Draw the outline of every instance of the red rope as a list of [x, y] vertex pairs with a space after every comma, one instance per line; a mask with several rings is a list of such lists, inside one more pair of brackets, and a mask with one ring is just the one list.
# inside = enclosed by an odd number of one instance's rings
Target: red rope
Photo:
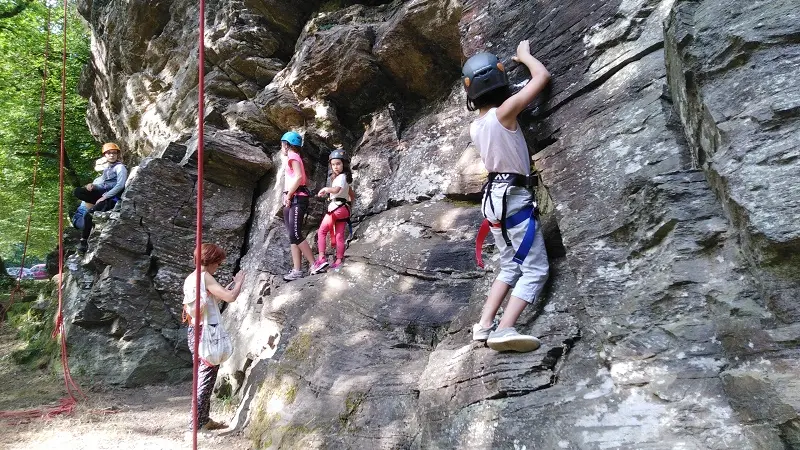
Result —
[[50, 418], [60, 414], [68, 414], [72, 412], [76, 403], [72, 397], [65, 397], [60, 400], [59, 404], [50, 406], [46, 409], [41, 408], [18, 411], [0, 411], [0, 419], [12, 424], [18, 424], [27, 423], [34, 419], [43, 418]]
[[[73, 380], [68, 365], [68, 357], [66, 345], [66, 334], [63, 321], [63, 237], [64, 227], [63, 220], [65, 145], [65, 120], [67, 24], [68, 0], [64, 0], [62, 63], [60, 152], [59, 183], [59, 237], [58, 241], [59, 261], [58, 296], [58, 310], [52, 335], [53, 339], [60, 338], [61, 356], [65, 385], [68, 397], [62, 398], [58, 404], [47, 407], [18, 411], [0, 411], [0, 419], [7, 421], [16, 420], [16, 423], [23, 423], [39, 417], [52, 417], [59, 414], [68, 414], [73, 411], [77, 403], [75, 394], [86, 397]], [[36, 179], [40, 147], [41, 147], [47, 74], [47, 63], [49, 56], [50, 22], [50, 7], [48, 11], [46, 26], [47, 34], [40, 108], [39, 129], [37, 140], [36, 157], [34, 166], [30, 208], [28, 218], [25, 244], [22, 257], [23, 267], [30, 233], [31, 219], [34, 204]], [[19, 279], [16, 288], [12, 293], [8, 308], [13, 302], [15, 291], [19, 290]]]
[[58, 312], [56, 320], [56, 325], [53, 332], [54, 336], [59, 335], [61, 342], [61, 358], [63, 369], [65, 386], [68, 394], [72, 400], [73, 404], [77, 401], [73, 391], [85, 398], [84, 394], [72, 379], [68, 364], [68, 358], [66, 344], [66, 334], [63, 321], [63, 281], [64, 259], [63, 237], [64, 231], [64, 171], [66, 155], [65, 142], [66, 76], [67, 30], [68, 0], [63, 0], [63, 30], [62, 55], [61, 100], [60, 155], [59, 180], [58, 247], [59, 260], [58, 283]]
[[[201, 276], [203, 276], [201, 269], [202, 230], [203, 210], [203, 188], [204, 166], [204, 41], [204, 25], [205, 7], [204, 0], [199, 0], [198, 78], [198, 133], [197, 162], [198, 166], [197, 179], [196, 222], [195, 258], [195, 270], [196, 274], [195, 287], [195, 303], [194, 326], [197, 331], [200, 319], [201, 309], [200, 301], [201, 297]], [[195, 332], [193, 346], [193, 373], [192, 396], [193, 435], [192, 446], [193, 450], [197, 450], [198, 408], [198, 400], [197, 396], [199, 363], [199, 345], [200, 333]]]
[[[40, 93], [40, 104], [37, 139], [36, 143], [32, 179], [29, 210], [27, 219], [25, 236], [19, 274], [18, 274], [15, 287], [11, 289], [9, 303], [1, 308], [0, 311], [9, 311], [16, 299], [17, 294], [22, 295], [21, 280], [24, 268], [29, 242], [33, 210], [35, 203], [35, 192], [43, 131], [43, 124], [45, 112], [46, 96], [47, 66], [49, 55], [51, 9], [47, 7], [46, 34], [42, 81]], [[5, 314], [0, 314], [0, 325], [4, 324], [4, 318]]]

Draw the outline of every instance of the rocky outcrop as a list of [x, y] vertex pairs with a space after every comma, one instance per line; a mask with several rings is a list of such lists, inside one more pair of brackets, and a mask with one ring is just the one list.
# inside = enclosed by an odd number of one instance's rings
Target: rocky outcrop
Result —
[[800, 169], [797, 146], [792, 138], [800, 131], [800, 82], [796, 74], [800, 59], [797, 37], [800, 30], [796, 5], [791, 2], [775, 2], [766, 8], [757, 3], [730, 1], [714, 7], [706, 3], [678, 2], [670, 15], [666, 30], [670, 89], [674, 94], [696, 166], [706, 169], [711, 185], [720, 197], [727, 216], [738, 231], [748, 263], [760, 278], [770, 311], [783, 323], [795, 323], [799, 318], [797, 275], [800, 230], [797, 225], [800, 214], [800, 189], [791, 179]]
[[[237, 265], [247, 273], [244, 292], [223, 314], [235, 336], [235, 355], [221, 367], [220, 387], [239, 401], [233, 426], [249, 435], [255, 447], [418, 448], [793, 448], [800, 445], [797, 388], [798, 327], [793, 295], [799, 289], [794, 185], [795, 83], [797, 19], [788, 1], [774, 4], [669, 0], [610, 2], [558, 2], [411, 0], [353, 5], [218, 2], [209, 6], [207, 89], [207, 236], [230, 250], [224, 280]], [[91, 122], [98, 134], [111, 129], [142, 154], [161, 157], [145, 160], [126, 194], [119, 217], [111, 220], [74, 278], [71, 345], [95, 352], [71, 355], [87, 372], [114, 382], [133, 384], [181, 376], [187, 368], [175, 318], [182, 281], [190, 267], [196, 159], [190, 130], [191, 103], [164, 103], [166, 98], [188, 99], [193, 88], [190, 58], [163, 65], [162, 39], [190, 49], [190, 32], [173, 28], [193, 7], [175, 2], [159, 36], [109, 37], [102, 26], [133, 17], [106, 6], [83, 5], [95, 33]], [[552, 73], [552, 86], [519, 118], [542, 183], [538, 191], [552, 276], [543, 298], [521, 316], [518, 329], [541, 337], [542, 349], [526, 355], [499, 354], [471, 341], [470, 331], [495, 273], [474, 268], [472, 240], [480, 217], [477, 201], [485, 172], [466, 132], [471, 119], [457, 74], [462, 58], [485, 48], [500, 54], [517, 89], [526, 81], [527, 71], [509, 59], [520, 39], [531, 39], [531, 47]], [[340, 146], [351, 152], [357, 198], [354, 206], [355, 230], [343, 269], [286, 284], [280, 279], [290, 261], [279, 205], [282, 184], [276, 143], [287, 128], [304, 132], [306, 166], [313, 189], [325, 183], [327, 152]], [[121, 117], [128, 118], [137, 98], [142, 110], [163, 111], [150, 128], [128, 126], [102, 111], [120, 103]], [[152, 74], [162, 64], [164, 92], [148, 99], [118, 87]], [[99, 51], [113, 46], [132, 53], [131, 61], [115, 61], [119, 54]], [[314, 230], [324, 202], [314, 202], [308, 232]], [[158, 370], [135, 368], [137, 361], [160, 361]], [[159, 201], [166, 194], [179, 207], [165, 210]]]
[[[69, 264], [72, 274], [68, 279], [66, 316], [73, 371], [113, 384], [134, 385], [183, 379], [187, 376], [187, 363], [190, 359], [185, 341], [185, 330], [181, 330], [183, 279], [193, 270], [194, 224], [196, 213], [196, 174], [191, 168], [193, 158], [196, 165], [196, 148], [173, 145], [163, 158], [146, 158], [136, 169], [123, 195], [119, 210], [111, 213], [109, 222], [99, 225], [91, 241], [92, 251], [84, 258], [72, 257]], [[228, 253], [228, 264], [220, 276], [228, 275], [236, 265], [245, 237], [255, 184], [271, 166], [271, 162], [260, 148], [230, 145], [230, 137], [220, 133], [209, 132], [206, 136], [204, 201], [206, 238], [221, 245]]]

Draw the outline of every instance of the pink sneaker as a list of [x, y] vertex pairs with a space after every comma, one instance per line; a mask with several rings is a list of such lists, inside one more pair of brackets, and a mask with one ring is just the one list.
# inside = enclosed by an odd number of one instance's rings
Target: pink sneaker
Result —
[[331, 270], [337, 271], [342, 267], [343, 263], [341, 260], [337, 260], [330, 266]]
[[324, 258], [320, 258], [315, 262], [310, 271], [311, 275], [320, 273], [324, 271], [328, 266], [329, 265], [328, 261]]

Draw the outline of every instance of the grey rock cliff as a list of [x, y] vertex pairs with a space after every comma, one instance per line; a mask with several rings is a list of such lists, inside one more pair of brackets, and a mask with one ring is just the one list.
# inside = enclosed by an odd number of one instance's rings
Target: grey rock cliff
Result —
[[[616, 448], [779, 449], [800, 447], [797, 293], [800, 289], [798, 250], [797, 134], [800, 50], [797, 7], [790, 1], [768, 2], [661, 0], [544, 2], [419, 0], [384, 2], [243, 2], [220, 0], [209, 3], [207, 19], [206, 240], [221, 243], [229, 253], [222, 280], [238, 267], [247, 272], [243, 294], [223, 312], [236, 352], [221, 368], [219, 387], [239, 401], [233, 424], [259, 448]], [[119, 211], [95, 237], [95, 251], [77, 266], [70, 287], [71, 358], [84, 373], [112, 383], [152, 383], [186, 376], [188, 364], [178, 322], [181, 282], [191, 270], [196, 172], [196, 8], [188, 3], [94, 4], [81, 5], [93, 32], [93, 60], [83, 89], [91, 98], [89, 121], [98, 137], [116, 138], [144, 159]], [[532, 51], [551, 70], [552, 84], [519, 118], [542, 183], [537, 192], [552, 272], [544, 297], [522, 315], [517, 329], [541, 337], [542, 348], [530, 354], [499, 354], [471, 341], [471, 331], [494, 276], [494, 246], [486, 245], [487, 271], [474, 267], [474, 235], [481, 218], [477, 200], [485, 173], [470, 139], [459, 67], [465, 57], [486, 49], [500, 55], [517, 89], [529, 75], [510, 59], [520, 39], [530, 39]], [[312, 191], [325, 184], [327, 152], [341, 146], [351, 154], [357, 197], [353, 210], [355, 229], [343, 270], [283, 283], [290, 259], [279, 203], [283, 185], [277, 141], [288, 128], [304, 132], [304, 158]], [[312, 245], [325, 202], [313, 200], [307, 232]]]

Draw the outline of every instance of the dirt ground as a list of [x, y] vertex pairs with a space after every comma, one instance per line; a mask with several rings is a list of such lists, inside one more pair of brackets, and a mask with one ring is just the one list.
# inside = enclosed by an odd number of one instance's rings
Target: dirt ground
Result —
[[[133, 389], [85, 389], [87, 399], [80, 400], [73, 413], [48, 419], [0, 421], [0, 449], [84, 450], [185, 449], [192, 449], [191, 434], [187, 433], [191, 406], [191, 382], [167, 386], [150, 386]], [[6, 324], [0, 327], [0, 411], [34, 408], [55, 404], [66, 394], [59, 366], [56, 374], [51, 371], [30, 371], [15, 364], [8, 355], [22, 344], [16, 340]], [[222, 435], [198, 435], [198, 449], [219, 449], [242, 450], [250, 448], [250, 443], [240, 434]], [[233, 411], [218, 403], [212, 403], [212, 419], [226, 421], [231, 418]]]

